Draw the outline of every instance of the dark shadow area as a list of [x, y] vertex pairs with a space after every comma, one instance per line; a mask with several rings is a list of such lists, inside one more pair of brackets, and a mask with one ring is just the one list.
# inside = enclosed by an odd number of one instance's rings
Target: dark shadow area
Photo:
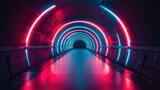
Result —
[[75, 47], [73, 48], [86, 48], [86, 43], [85, 42], [81, 40], [77, 40], [78, 41], [75, 41], [73, 46]]

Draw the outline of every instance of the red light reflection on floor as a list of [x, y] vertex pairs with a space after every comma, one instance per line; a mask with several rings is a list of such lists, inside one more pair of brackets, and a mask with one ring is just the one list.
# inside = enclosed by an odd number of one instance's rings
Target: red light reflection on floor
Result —
[[[75, 49], [70, 52], [62, 57], [57, 61], [51, 65], [46, 69], [38, 75], [31, 80], [26, 83], [21, 89], [22, 90], [138, 90], [138, 89], [130, 79], [128, 79], [129, 76], [126, 77], [125, 74], [123, 75], [112, 68], [111, 65], [110, 61], [101, 57], [98, 55], [94, 55], [90, 52], [86, 50]], [[130, 73], [128, 72], [122, 72], [125, 73]], [[131, 74], [126, 74], [129, 75]]]

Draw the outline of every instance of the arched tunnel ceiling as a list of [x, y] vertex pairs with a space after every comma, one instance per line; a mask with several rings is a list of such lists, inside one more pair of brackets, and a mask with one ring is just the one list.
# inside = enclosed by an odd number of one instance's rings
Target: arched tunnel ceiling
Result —
[[[156, 0], [1, 0], [0, 3], [0, 50], [1, 52], [0, 59], [1, 57], [0, 64], [1, 62], [0, 69], [2, 73], [2, 77], [0, 78], [0, 82], [8, 79], [12, 78], [12, 74], [17, 75], [25, 70], [51, 58], [55, 58], [54, 62], [58, 60], [56, 56], [61, 57], [67, 53], [74, 49], [74, 43], [81, 40], [80, 44], [84, 43], [85, 49], [90, 51], [97, 57], [102, 61], [111, 60], [132, 70], [132, 69], [154, 81], [160, 82], [159, 77], [159, 69], [160, 43], [160, 34], [159, 27], [160, 20], [159, 15], [160, 17], [159, 7], [160, 3]], [[78, 58], [81, 57], [81, 54], [77, 53]], [[100, 58], [99, 55], [105, 57], [104, 59]], [[82, 54], [87, 56], [87, 54], [83, 53]]]
[[139, 0], [134, 0], [130, 1], [126, 0], [121, 1], [115, 0], [81, 0], [47, 0], [33, 0], [35, 1], [29, 0], [31, 1], [25, 0], [13, 0], [11, 1], [7, 0], [3, 0], [0, 5], [2, 14], [0, 16], [0, 30], [1, 28], [0, 34], [1, 38], [0, 39], [0, 46], [21, 46], [25, 45], [25, 38], [27, 35], [29, 28], [34, 21], [37, 16], [43, 11], [50, 6], [54, 4], [57, 5], [57, 6], [54, 11], [49, 14], [50, 17], [42, 18], [44, 19], [42, 23], [40, 28], [35, 31], [34, 30], [34, 34], [38, 36], [34, 38], [36, 41], [41, 41], [41, 43], [37, 42], [38, 44], [45, 45], [49, 43], [51, 38], [54, 34], [52, 32], [53, 28], [54, 30], [54, 25], [57, 26], [65, 22], [70, 21], [77, 19], [82, 19], [92, 21], [97, 23], [103, 27], [104, 28], [108, 30], [109, 35], [112, 35], [112, 31], [117, 29], [119, 27], [114, 23], [112, 23], [112, 19], [107, 16], [103, 15], [105, 14], [97, 8], [100, 4], [106, 6], [115, 12], [125, 23], [131, 34], [132, 42], [131, 42], [133, 46], [159, 46], [160, 44], [159, 36], [158, 35], [160, 34], [159, 29], [159, 25], [160, 21], [158, 17], [159, 16], [158, 7], [158, 1], [147, 0], [143, 1]]

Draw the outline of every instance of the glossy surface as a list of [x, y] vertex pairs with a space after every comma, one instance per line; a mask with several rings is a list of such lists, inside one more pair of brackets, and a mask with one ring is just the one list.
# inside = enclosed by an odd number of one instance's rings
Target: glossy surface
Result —
[[142, 90], [140, 89], [158, 90], [155, 85], [146, 81], [138, 76], [138, 75], [131, 72], [114, 63], [110, 62], [109, 60], [102, 57], [97, 54], [93, 54], [93, 53], [87, 50], [83, 49], [75, 49], [64, 55], [62, 55], [42, 64], [19, 76], [7, 83], [2, 85], [1, 86], [0, 90], [12, 90], [19, 90], [17, 89], [24, 90]]

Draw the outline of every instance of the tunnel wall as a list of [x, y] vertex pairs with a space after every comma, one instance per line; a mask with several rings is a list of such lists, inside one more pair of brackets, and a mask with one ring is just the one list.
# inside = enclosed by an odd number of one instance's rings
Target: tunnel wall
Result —
[[[0, 82], [2, 82], [11, 78], [29, 69], [29, 68], [28, 64], [26, 59], [25, 50], [20, 48], [21, 49], [16, 50], [2, 51], [4, 52], [0, 51], [0, 59], [1, 57], [0, 64], [0, 74], [1, 72], [0, 78]], [[50, 48], [43, 48], [41, 49], [33, 49], [28, 51], [30, 52], [29, 55], [31, 57], [29, 57], [31, 61], [31, 63], [30, 61], [31, 65], [30, 67], [32, 67], [52, 57], [51, 56]]]
[[[13, 77], [14, 77], [19, 74], [43, 62], [52, 58], [53, 56], [51, 52], [51, 48], [50, 47], [48, 48], [28, 48], [30, 64], [31, 66], [28, 65], [27, 61], [24, 47], [22, 46], [23, 47], [13, 48], [1, 48], [0, 55], [0, 83], [1, 83], [12, 78]], [[54, 53], [54, 56], [56, 56], [59, 54], [58, 53]], [[59, 53], [60, 55], [61, 54], [65, 52], [66, 51]], [[53, 49], [55, 49], [54, 47]]]
[[[127, 53], [128, 55], [128, 49], [124, 48], [121, 49], [121, 54], [119, 59], [117, 62], [117, 58], [118, 50], [120, 49], [114, 48], [109, 48], [110, 51], [109, 52], [107, 58], [108, 58], [112, 61], [121, 65], [133, 71], [138, 73], [139, 74], [152, 81], [158, 83], [160, 83], [160, 78], [159, 80], [160, 72], [160, 66], [159, 68], [160, 62], [160, 48], [154, 48], [138, 47], [132, 47], [130, 48], [131, 52], [131, 53], [128, 60], [128, 64], [126, 66], [125, 62], [126, 64]], [[102, 54], [101, 52], [100, 54], [104, 56], [103, 52]]]
[[[159, 8], [158, 2], [157, 1], [149, 0], [144, 1], [140, 0], [139, 1], [135, 0], [130, 1], [126, 0], [121, 1], [121, 0], [117, 1], [113, 0], [103, 0], [103, 4], [108, 7], [115, 11], [115, 13], [122, 18], [130, 31], [132, 39], [131, 45], [136, 46], [131, 49], [131, 53], [128, 65], [125, 65], [127, 53], [128, 48], [123, 48], [121, 54], [122, 54], [118, 62], [116, 62], [132, 70], [137, 72], [153, 81], [160, 82], [159, 78], [160, 72], [160, 67], [159, 69], [160, 61], [160, 49], [158, 48], [160, 44], [159, 34], [160, 34], [159, 27], [160, 29], [159, 25], [160, 21], [158, 17], [160, 16], [157, 12]], [[14, 50], [3, 50], [3, 47], [10, 46], [8, 47], [13, 47], [13, 48], [21, 45], [25, 46], [25, 38], [29, 28], [33, 21], [38, 15], [40, 13], [45, 10], [46, 6], [53, 0], [42, 0], [41, 2], [24, 0], [23, 1], [19, 0], [3, 0], [6, 2], [4, 3], [0, 3], [1, 10], [2, 14], [0, 14], [0, 27], [1, 31], [0, 36], [0, 45], [2, 48], [0, 52], [0, 74], [1, 72], [0, 78], [0, 82], [4, 81], [26, 70], [28, 67], [25, 55], [25, 52], [23, 48], [18, 49]], [[51, 52], [49, 47], [49, 49], [45, 48], [41, 49], [33, 49], [29, 50], [29, 54], [31, 61], [31, 66], [37, 65], [39, 63], [51, 57]], [[32, 38], [34, 42], [40, 44], [44, 44], [44, 40], [45, 41], [45, 45], [48, 45], [50, 40], [46, 41], [45, 40], [47, 38], [43, 38], [43, 33], [36, 31], [35, 30], [34, 35], [36, 35], [40, 37]], [[117, 48], [109, 48], [109, 52], [107, 57], [111, 59], [112, 61], [116, 61], [117, 54], [118, 50]], [[114, 26], [110, 26], [110, 28], [119, 28], [115, 26]], [[100, 54], [104, 55], [105, 52], [101, 52]], [[71, 13], [67, 14], [62, 13], [62, 14], [66, 15], [70, 16], [68, 15]], [[62, 21], [55, 20], [55, 22], [60, 22]], [[151, 49], [145, 47], [149, 47], [154, 47]], [[37, 42], [42, 40], [42, 43]], [[10, 71], [12, 75], [9, 74], [9, 69]], [[59, 19], [63, 19], [65, 18], [61, 18]], [[55, 52], [55, 54], [59, 54], [57, 53]], [[48, 32], [51, 34], [53, 33]], [[8, 64], [10, 63], [11, 65]]]
[[[129, 32], [129, 34], [131, 37], [131, 47], [121, 47], [122, 49], [120, 59], [117, 61], [118, 48], [109, 48], [109, 52], [107, 57], [111, 59], [111, 60], [128, 68], [147, 78], [148, 78], [153, 81], [160, 83], [160, 80], [158, 76], [160, 75], [160, 71], [159, 67], [160, 63], [160, 58], [159, 53], [160, 55], [160, 51], [159, 44], [160, 46], [159, 28], [160, 18], [158, 18], [160, 13], [159, 12], [158, 7], [159, 9], [159, 2], [156, 0], [155, 1], [151, 0], [145, 0], [147, 1], [141, 0], [134, 0], [130, 1], [126, 0], [121, 0], [117, 1], [113, 0], [103, 0], [102, 6], [103, 5], [114, 11], [123, 21], [125, 24]], [[128, 63], [126, 66], [125, 64], [128, 52], [128, 49], [131, 49], [131, 53], [128, 62]], [[111, 29], [115, 29], [119, 27], [116, 26], [115, 25], [111, 26]], [[112, 40], [116, 40], [116, 37], [112, 37], [115, 38]], [[104, 53], [99, 53], [102, 55], [104, 55]]]

